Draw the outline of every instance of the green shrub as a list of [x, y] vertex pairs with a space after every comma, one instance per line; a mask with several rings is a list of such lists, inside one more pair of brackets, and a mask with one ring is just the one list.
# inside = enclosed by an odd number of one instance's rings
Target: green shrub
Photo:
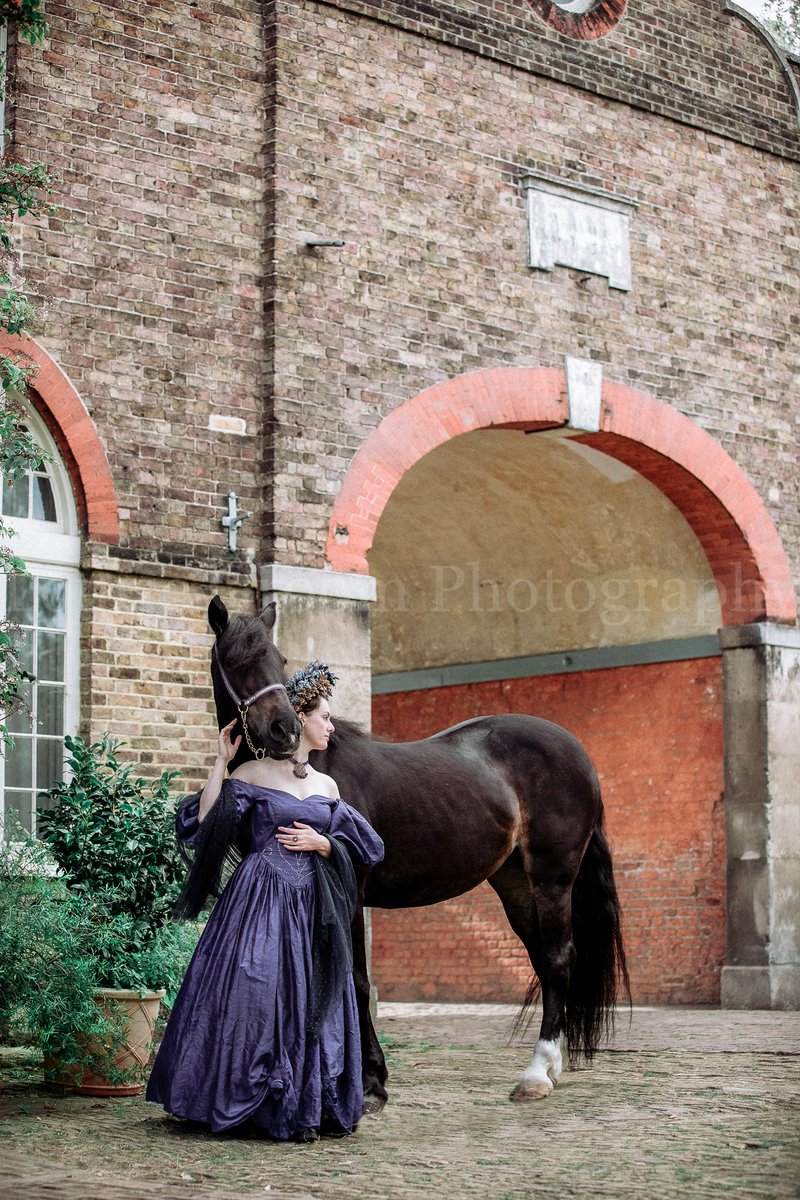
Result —
[[105, 1074], [111, 1083], [124, 1082], [119, 1070], [108, 1065], [122, 1043], [122, 1024], [114, 1009], [104, 1012], [96, 1002], [97, 988], [114, 988], [137, 991], [167, 989], [166, 1003], [171, 1006], [198, 938], [197, 926], [172, 922], [171, 914], [185, 871], [175, 838], [175, 802], [168, 790], [177, 772], [166, 773], [150, 784], [117, 758], [119, 742], [107, 736], [90, 746], [80, 738], [66, 738], [71, 776], [40, 795], [46, 801], [39, 814], [40, 841], [18, 827], [0, 829], [0, 1034], [19, 1042], [28, 1039], [59, 1060], [59, 1072], [77, 1065], [84, 1074]]
[[185, 870], [177, 845], [175, 833], [175, 803], [168, 790], [178, 772], [166, 772], [152, 784], [135, 774], [132, 763], [122, 764], [116, 754], [121, 743], [105, 734], [101, 741], [90, 745], [79, 737], [65, 739], [71, 776], [40, 795], [47, 803], [39, 809], [38, 826], [40, 834], [66, 878], [70, 890], [106, 913], [114, 936], [98, 943], [97, 958], [101, 966], [102, 986], [128, 988], [173, 986], [175, 976], [169, 965], [171, 950], [186, 941], [187, 935], [169, 922]]
[[[63, 879], [53, 875], [53, 864], [43, 848], [22, 829], [12, 829], [0, 843], [0, 1027], [8, 1040], [34, 1043], [66, 1065], [87, 1061], [87, 1047], [96, 1044], [116, 1049], [122, 1033], [114, 1019], [100, 1010], [94, 998], [98, 980], [97, 948], [114, 935], [99, 911], [71, 892]], [[87, 1065], [91, 1071], [95, 1055], [90, 1053]]]

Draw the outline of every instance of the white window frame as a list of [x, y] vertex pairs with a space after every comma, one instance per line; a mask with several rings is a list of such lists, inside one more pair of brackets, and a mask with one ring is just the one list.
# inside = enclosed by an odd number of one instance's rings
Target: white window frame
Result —
[[[25, 422], [37, 444], [51, 455], [52, 461], [47, 464], [47, 473], [52, 486], [56, 510], [56, 522], [6, 516], [2, 517], [3, 523], [17, 534], [7, 542], [12, 552], [22, 558], [31, 574], [40, 578], [57, 578], [65, 580], [65, 663], [64, 732], [69, 735], [77, 733], [80, 716], [80, 628], [82, 597], [82, 581], [79, 568], [81, 549], [77, 512], [68, 474], [54, 441], [40, 419], [34, 414], [28, 414]], [[5, 811], [5, 757], [0, 754], [0, 820]], [[0, 612], [6, 613], [7, 576], [0, 572]]]

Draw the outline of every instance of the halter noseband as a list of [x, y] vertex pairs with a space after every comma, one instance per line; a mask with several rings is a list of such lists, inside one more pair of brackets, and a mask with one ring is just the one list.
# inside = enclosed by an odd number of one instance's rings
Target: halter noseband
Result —
[[286, 690], [285, 685], [281, 683], [266, 685], [245, 699], [240, 698], [231, 683], [222, 665], [218, 651], [216, 641], [212, 650], [220, 676], [225, 687], [238, 709], [246, 742], [256, 759], [261, 760], [267, 756], [267, 750], [263, 747], [256, 747], [252, 741], [247, 725], [247, 709], [257, 700], [271, 691], [280, 690]]

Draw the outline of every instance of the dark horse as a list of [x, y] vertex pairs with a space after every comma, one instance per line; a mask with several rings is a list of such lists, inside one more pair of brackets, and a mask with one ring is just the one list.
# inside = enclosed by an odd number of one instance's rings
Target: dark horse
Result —
[[[361, 904], [353, 926], [355, 978], [360, 1013], [366, 1110], [377, 1111], [386, 1100], [386, 1066], [370, 1017], [363, 907], [411, 907], [431, 904], [460, 895], [487, 879], [500, 898], [510, 924], [526, 948], [539, 985], [529, 988], [528, 1003], [541, 986], [542, 1022], [533, 1057], [511, 1094], [516, 1101], [546, 1097], [559, 1078], [562, 1064], [560, 1044], [563, 1034], [570, 1059], [591, 1058], [610, 1025], [620, 985], [629, 991], [619, 907], [596, 772], [581, 744], [562, 727], [528, 715], [502, 715], [469, 720], [422, 741], [402, 744], [381, 743], [339, 717], [327, 751], [314, 753], [313, 766], [335, 778], [343, 798], [367, 818], [385, 842], [385, 860], [360, 880]], [[239, 714], [238, 731], [246, 734], [231, 770], [257, 753], [284, 760], [296, 751], [300, 729], [281, 684], [286, 660], [271, 642], [276, 606], [269, 604], [260, 617], [229, 617], [218, 596], [209, 606], [209, 621], [217, 636], [212, 658], [212, 678], [220, 728]]]

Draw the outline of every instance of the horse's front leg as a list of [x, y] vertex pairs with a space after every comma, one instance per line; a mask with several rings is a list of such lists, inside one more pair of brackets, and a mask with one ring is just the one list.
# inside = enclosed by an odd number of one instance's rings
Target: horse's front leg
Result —
[[565, 1025], [565, 1011], [567, 992], [575, 954], [571, 931], [571, 889], [548, 889], [544, 895], [537, 887], [537, 908], [539, 919], [539, 951], [536, 969], [541, 983], [543, 1013], [540, 1031], [531, 1062], [521, 1076], [511, 1094], [511, 1100], [524, 1101], [546, 1098], [560, 1079], [562, 1068], [561, 1035]]
[[380, 1112], [388, 1099], [386, 1088], [387, 1070], [384, 1055], [375, 1031], [370, 1010], [370, 984], [367, 961], [365, 923], [363, 905], [359, 904], [352, 928], [353, 950], [353, 973], [359, 1017], [362, 1055], [362, 1075], [364, 1095], [364, 1115], [372, 1115]]

